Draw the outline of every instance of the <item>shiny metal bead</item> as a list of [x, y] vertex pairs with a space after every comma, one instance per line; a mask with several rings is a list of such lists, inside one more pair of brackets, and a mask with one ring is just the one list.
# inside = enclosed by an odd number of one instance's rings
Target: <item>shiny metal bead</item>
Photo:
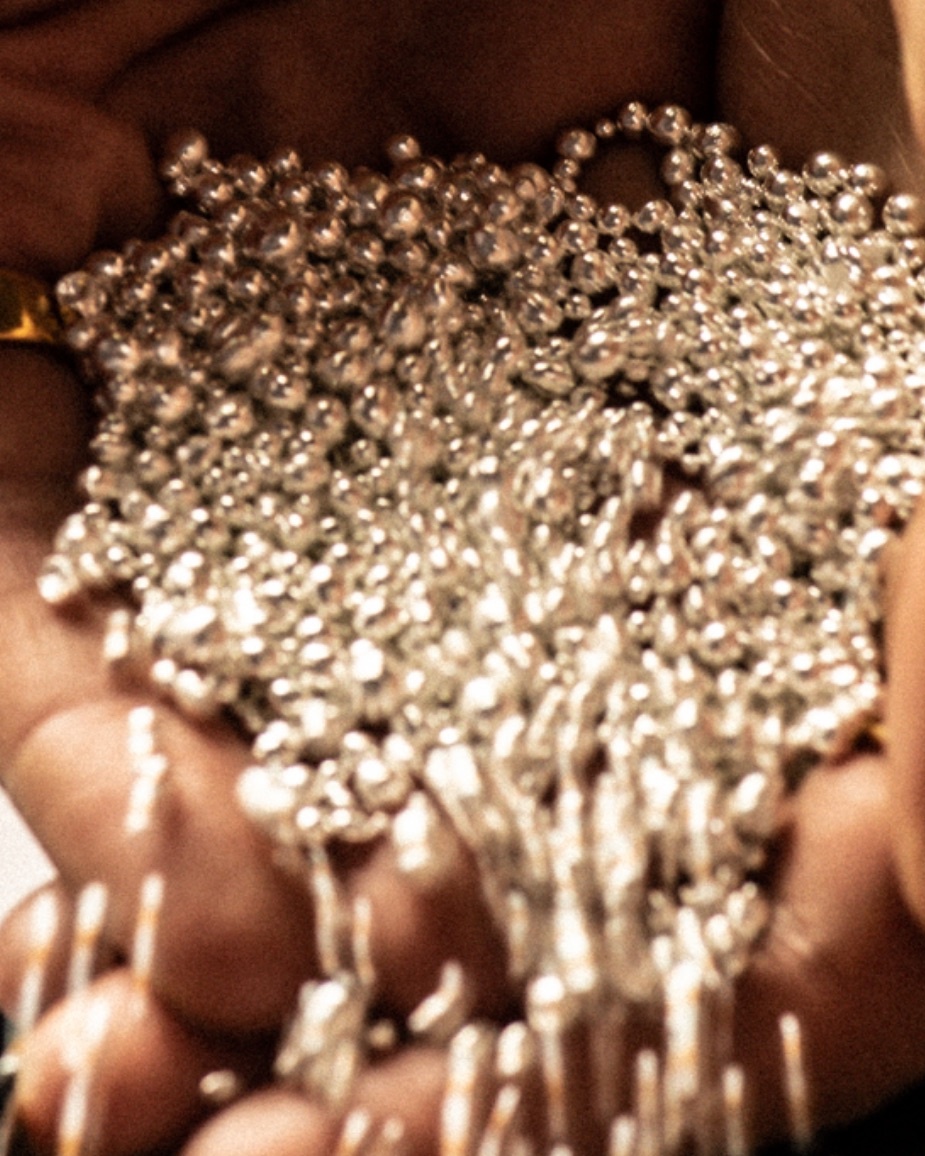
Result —
[[620, 108], [616, 118], [616, 122], [621, 133], [629, 139], [634, 139], [640, 136], [646, 131], [648, 123], [648, 111], [645, 105], [639, 101], [630, 101]]
[[658, 107], [649, 114], [647, 122], [648, 131], [654, 141], [659, 145], [675, 147], [685, 145], [693, 124], [692, 118], [687, 110], [677, 105], [666, 104]]
[[918, 236], [925, 228], [925, 204], [920, 197], [909, 194], [893, 194], [885, 203], [882, 209], [882, 216], [884, 224], [889, 231], [896, 236], [905, 237]]
[[829, 198], [845, 184], [847, 177], [845, 162], [837, 154], [828, 152], [819, 152], [810, 157], [803, 168], [803, 175], [808, 188], [814, 193]]
[[846, 233], [853, 236], [858, 236], [867, 232], [872, 227], [874, 216], [873, 208], [868, 199], [862, 195], [850, 192], [846, 192], [835, 197], [830, 206], [830, 212], [833, 222]]
[[595, 154], [597, 147], [597, 142], [593, 133], [583, 129], [572, 129], [560, 136], [556, 144], [556, 149], [560, 157], [579, 162], [584, 162], [591, 159]]

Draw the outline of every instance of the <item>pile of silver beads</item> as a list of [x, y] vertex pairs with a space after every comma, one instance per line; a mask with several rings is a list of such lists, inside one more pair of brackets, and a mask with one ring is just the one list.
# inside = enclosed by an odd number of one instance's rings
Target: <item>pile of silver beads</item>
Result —
[[[766, 903], [755, 881], [785, 792], [879, 707], [878, 560], [922, 493], [925, 372], [925, 213], [914, 197], [887, 194], [880, 171], [821, 153], [793, 172], [766, 146], [742, 156], [729, 125], [699, 125], [675, 105], [649, 111], [634, 102], [612, 119], [561, 136], [556, 165], [502, 168], [477, 155], [442, 163], [407, 136], [390, 142], [388, 175], [329, 164], [305, 168], [293, 152], [218, 163], [197, 134], [180, 140], [164, 166], [171, 193], [188, 201], [163, 238], [98, 255], [57, 288], [71, 346], [98, 387], [100, 414], [81, 509], [64, 523], [39, 585], [54, 605], [89, 591], [125, 590], [132, 611], [115, 615], [106, 648], [115, 661], [141, 662], [158, 688], [193, 716], [230, 712], [253, 740], [253, 764], [238, 784], [243, 806], [274, 843], [315, 863], [332, 842], [391, 839], [407, 877], [424, 888], [454, 864], [447, 829], [471, 852], [531, 1025], [565, 1025], [608, 1008], [659, 1008], [684, 976], [712, 993], [729, 991], [766, 923]], [[579, 190], [582, 167], [604, 143], [635, 140], [660, 154], [664, 196], [635, 208], [597, 202]]]

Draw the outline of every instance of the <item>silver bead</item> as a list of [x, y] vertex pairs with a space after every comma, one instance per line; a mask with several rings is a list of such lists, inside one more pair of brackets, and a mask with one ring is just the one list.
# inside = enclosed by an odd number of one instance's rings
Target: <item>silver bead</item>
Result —
[[920, 197], [909, 194], [895, 194], [885, 201], [882, 211], [883, 222], [887, 229], [896, 236], [906, 237], [919, 235], [925, 227], [925, 204]]
[[749, 151], [747, 159], [748, 167], [751, 174], [760, 180], [764, 180], [776, 173], [781, 168], [781, 159], [779, 153], [773, 147], [766, 145], [761, 145], [753, 148]]
[[814, 193], [829, 198], [845, 184], [847, 174], [844, 162], [837, 154], [828, 152], [819, 152], [810, 157], [803, 168], [803, 175], [808, 188]]
[[[346, 236], [346, 229], [341, 218], [329, 212], [319, 211], [308, 215], [304, 222], [304, 243], [310, 252], [322, 258], [330, 258], [341, 252]], [[291, 244], [297, 245], [296, 234], [293, 232]]]
[[867, 232], [872, 226], [874, 217], [873, 208], [868, 199], [860, 194], [849, 192], [838, 194], [830, 204], [830, 213], [833, 223], [846, 233], [853, 236], [858, 236]]
[[647, 125], [650, 135], [657, 144], [675, 147], [685, 144], [693, 123], [690, 114], [681, 106], [666, 104], [658, 107], [649, 114]]
[[867, 163], [850, 165], [847, 176], [849, 186], [861, 194], [874, 200], [878, 200], [885, 196], [889, 187], [889, 182], [886, 172], [879, 166]]
[[582, 129], [573, 129], [561, 135], [556, 144], [556, 149], [560, 157], [580, 162], [584, 162], [594, 157], [597, 147], [597, 142], [593, 133]]
[[379, 215], [379, 225], [383, 238], [392, 241], [408, 241], [416, 237], [422, 231], [425, 221], [425, 210], [419, 198], [414, 193], [401, 191], [389, 194], [383, 199]]
[[189, 186], [187, 182], [201, 170], [209, 154], [207, 139], [199, 132], [188, 130], [171, 137], [166, 147], [164, 159], [161, 166], [161, 175], [166, 181], [179, 183], [181, 195], [188, 191]]
[[620, 108], [616, 118], [616, 122], [622, 134], [629, 139], [633, 139], [643, 134], [646, 130], [648, 123], [648, 111], [645, 105], [639, 101], [630, 101]]
[[416, 138], [407, 134], [402, 134], [391, 137], [385, 147], [386, 154], [393, 165], [398, 165], [419, 159], [421, 155], [421, 147]]
[[615, 376], [625, 363], [628, 353], [625, 328], [618, 320], [592, 316], [582, 325], [577, 333], [573, 347], [572, 362], [577, 373], [585, 380], [598, 381]]

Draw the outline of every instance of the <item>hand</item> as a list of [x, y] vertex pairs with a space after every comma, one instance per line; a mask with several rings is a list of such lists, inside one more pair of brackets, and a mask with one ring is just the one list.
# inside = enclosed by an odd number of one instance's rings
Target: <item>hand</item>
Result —
[[[813, 1123], [822, 1126], [851, 1119], [872, 1109], [925, 1072], [925, 936], [905, 905], [897, 885], [891, 835], [890, 763], [869, 755], [845, 765], [816, 770], [788, 808], [778, 861], [767, 882], [775, 913], [768, 936], [736, 993], [736, 1052], [746, 1068], [748, 1124], [753, 1142], [787, 1134], [787, 1111], [781, 1088], [782, 1063], [777, 1020], [784, 1011], [796, 1011], [804, 1030]], [[74, 1050], [94, 1001], [110, 1009], [105, 1045], [97, 1058], [92, 1107], [103, 1128], [98, 1150], [111, 1156], [148, 1151], [196, 1129], [183, 1151], [189, 1156], [246, 1156], [256, 1150], [280, 1155], [330, 1152], [340, 1129], [340, 1116], [285, 1090], [262, 1090], [273, 1048], [273, 1035], [206, 1032], [177, 1017], [148, 992], [137, 993], [127, 968], [114, 966], [84, 996], [58, 1004], [42, 1020], [27, 1045], [20, 1089], [23, 1114], [40, 1151], [51, 1149]], [[360, 1080], [354, 1100], [381, 1121], [397, 1114], [403, 1121], [411, 1154], [435, 1151], [445, 1067], [443, 1054], [424, 1047], [404, 1049], [375, 1064]], [[201, 1078], [210, 1071], [232, 1068], [254, 1092], [210, 1118], [196, 1091]], [[1, 953], [7, 992], [22, 973], [28, 907], [6, 928]], [[438, 935], [433, 925], [418, 932], [419, 948]], [[50, 987], [63, 971], [59, 956]], [[69, 938], [66, 913], [60, 942]], [[468, 894], [462, 888], [456, 898], [464, 905]]]
[[[2, 218], [12, 224], [0, 243], [0, 260], [51, 273], [80, 262], [90, 245], [153, 229], [163, 210], [153, 173], [152, 153], [171, 129], [191, 122], [203, 127], [220, 153], [294, 143], [308, 159], [376, 162], [380, 142], [397, 129], [415, 130], [435, 152], [479, 146], [501, 160], [530, 157], [564, 123], [590, 118], [634, 95], [670, 95], [705, 115], [715, 106], [751, 138], [779, 140], [796, 159], [817, 145], [882, 162], [917, 185], [919, 173], [886, 5], [763, 3], [642, 3], [577, 5], [570, 21], [522, 3], [457, 6], [452, 16], [412, 4], [385, 20], [378, 4], [352, 5], [179, 3], [167, 11], [121, 0], [95, 5], [9, 5], [0, 10], [0, 82], [7, 94], [5, 136], [16, 144], [3, 159]], [[6, 783], [58, 863], [70, 893], [89, 879], [106, 879], [114, 896], [107, 940], [118, 957], [127, 951], [140, 878], [154, 866], [166, 868], [168, 898], [153, 983], [158, 1009], [195, 1029], [176, 1038], [181, 1048], [197, 1046], [198, 1032], [257, 1033], [277, 1026], [300, 980], [314, 969], [310, 906], [300, 886], [279, 873], [232, 803], [232, 782], [246, 755], [231, 729], [196, 727], [162, 707], [162, 734], [174, 771], [165, 821], [150, 840], [127, 840], [120, 826], [128, 795], [124, 718], [139, 696], [114, 687], [99, 661], [100, 615], [93, 609], [63, 617], [49, 612], [34, 595], [34, 575], [55, 524], [74, 500], [70, 484], [86, 438], [85, 396], [64, 367], [41, 354], [6, 352], [2, 373], [3, 522], [0, 549], [4, 634], [0, 642], [0, 754]], [[387, 862], [377, 855], [346, 872], [347, 885], [382, 895], [375, 948], [386, 1003], [402, 1011], [432, 987], [441, 955], [461, 955], [481, 982], [487, 1010], [506, 1005], [496, 943], [463, 887], [427, 905], [398, 884]], [[828, 925], [825, 910], [807, 909], [814, 944], [842, 960], [855, 934], [866, 944], [916, 942], [901, 905], [886, 928], [878, 922], [884, 895], [896, 896], [881, 810], [873, 808], [860, 845], [871, 848], [864, 878], [872, 890], [855, 926]], [[794, 856], [781, 878], [781, 910], [805, 910], [823, 866], [802, 815], [816, 796], [809, 789], [794, 802]], [[854, 823], [854, 782], [880, 800], [885, 763], [817, 777], [827, 816]], [[771, 942], [766, 965], [757, 963], [750, 981], [786, 1006], [798, 1005], [805, 962]], [[822, 1018], [820, 1055], [841, 1061], [844, 1022]], [[922, 1070], [911, 1052], [873, 1093], [880, 1095]], [[53, 1080], [35, 1093], [31, 1118], [47, 1132]], [[453, 905], [466, 914], [455, 943], [435, 942]], [[38, 1039], [33, 1071], [52, 1062]], [[836, 966], [829, 981], [833, 996], [843, 982]], [[847, 1100], [837, 1098], [820, 1106], [839, 1113]], [[45, 1041], [60, 1038], [51, 1019]], [[829, 1086], [821, 1060], [819, 1086]], [[44, 432], [36, 453], [33, 429]]]

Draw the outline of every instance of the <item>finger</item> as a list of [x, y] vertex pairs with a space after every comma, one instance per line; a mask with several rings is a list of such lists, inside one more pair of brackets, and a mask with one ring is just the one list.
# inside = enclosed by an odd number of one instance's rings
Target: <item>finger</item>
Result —
[[889, 584], [890, 594], [886, 628], [888, 683], [886, 714], [891, 772], [892, 820], [895, 859], [906, 898], [921, 923], [925, 926], [925, 708], [925, 581], [925, 508], [920, 507], [904, 534], [900, 547], [891, 561]]
[[[266, 1027], [281, 1020], [302, 980], [315, 969], [311, 907], [301, 883], [273, 868], [268, 849], [241, 817], [234, 797], [233, 780], [248, 758], [246, 744], [231, 729], [197, 727], [163, 707], [162, 741], [172, 773], [150, 836], [130, 839], [124, 827], [133, 781], [127, 753], [127, 717], [139, 699], [116, 693], [100, 653], [105, 605], [76, 608], [66, 614], [53, 613], [36, 595], [33, 571], [47, 547], [44, 536], [62, 513], [61, 490], [46, 488], [72, 465], [81, 419], [70, 379], [54, 362], [21, 357], [7, 403], [51, 404], [57, 419], [43, 446], [43, 488], [35, 486], [35, 462], [13, 458], [10, 471], [24, 474], [15, 498], [8, 482], [0, 508], [0, 538], [0, 594], [4, 624], [0, 670], [0, 747], [6, 784], [73, 891], [96, 879], [109, 884], [111, 904], [109, 935], [124, 953], [129, 950], [142, 878], [154, 869], [164, 871], [167, 896], [155, 982], [166, 1001], [195, 1020], [227, 1028]], [[495, 983], [504, 965], [497, 937], [478, 901], [472, 870], [462, 861], [458, 877], [424, 895], [407, 886], [386, 854], [375, 856], [375, 868], [358, 875], [351, 892], [374, 891], [373, 952], [381, 969], [383, 1001], [405, 1012], [434, 987], [441, 962], [450, 955], [466, 962], [478, 985], [483, 975]], [[410, 945], [428, 944], [420, 959]], [[72, 405], [59, 404], [62, 392]]]
[[[238, 1015], [240, 1024], [278, 1022], [312, 963], [310, 906], [302, 886], [272, 868], [267, 851], [241, 816], [233, 798], [234, 777], [246, 761], [246, 744], [229, 729], [204, 730], [165, 710], [166, 755], [177, 770], [161, 822], [150, 838], [129, 838], [123, 828], [132, 782], [127, 747], [127, 715], [138, 699], [114, 693], [101, 653], [103, 607], [56, 615], [37, 598], [34, 578], [51, 518], [60, 515], [60, 498], [21, 497], [34, 491], [28, 474], [11, 498], [12, 481], [6, 474], [0, 511], [0, 595], [4, 626], [0, 646], [0, 698], [5, 704], [0, 726], [0, 765], [12, 796], [74, 891], [96, 879], [110, 885], [112, 940], [125, 952], [131, 942], [141, 880], [158, 866], [165, 871], [168, 896], [162, 959], [168, 999], [202, 1019]], [[28, 361], [42, 383], [55, 366]], [[48, 383], [48, 400], [62, 392]], [[56, 429], [61, 406], [53, 406]], [[75, 440], [62, 434], [63, 446]]]
[[134, 124], [103, 113], [89, 102], [65, 91], [55, 93], [5, 71], [0, 82], [0, 138], [4, 142], [0, 162], [0, 218], [5, 223], [0, 244], [0, 264], [55, 278], [80, 264], [95, 246], [120, 243], [130, 235], [150, 234], [163, 209], [163, 200], [146, 140]]
[[346, 894], [353, 900], [364, 896], [372, 907], [371, 946], [377, 989], [386, 1010], [405, 1015], [436, 988], [443, 963], [454, 959], [463, 967], [471, 1008], [476, 1014], [500, 1017], [511, 1010], [511, 989], [506, 972], [506, 950], [501, 932], [492, 920], [480, 892], [479, 877], [471, 858], [459, 848], [449, 868], [434, 885], [424, 888], [412, 884], [400, 870], [390, 843], [380, 844], [357, 864], [344, 870]]
[[[9, 657], [0, 667], [0, 695], [7, 706], [0, 727], [6, 785], [73, 891], [96, 879], [109, 884], [111, 905], [108, 933], [123, 953], [129, 950], [142, 878], [155, 869], [165, 874], [166, 899], [154, 981], [165, 1000], [191, 1018], [222, 1028], [255, 1028], [279, 1023], [305, 976], [316, 971], [311, 906], [302, 883], [273, 867], [269, 850], [241, 816], [234, 795], [235, 777], [248, 760], [247, 745], [231, 728], [196, 726], [165, 707], [159, 708], [158, 741], [169, 763], [168, 785], [148, 835], [130, 838], [124, 826], [134, 781], [128, 758], [128, 715], [140, 700], [115, 693], [101, 657], [102, 607], [54, 614], [37, 598], [27, 564], [33, 555], [36, 565], [43, 545], [27, 528], [0, 545], [9, 547], [3, 642]], [[504, 962], [485, 911], [469, 898], [475, 891], [471, 870], [462, 861], [458, 877], [424, 895], [407, 886], [388, 855], [377, 854], [349, 887], [354, 898], [369, 888], [374, 903], [373, 953], [381, 972], [382, 1000], [405, 1012], [433, 988], [441, 961], [451, 955], [468, 962], [478, 978], [493, 959], [495, 979]], [[422, 967], [408, 945], [427, 943]], [[15, 661], [16, 653], [30, 656], [25, 664]]]
[[913, 1082], [925, 1072], [925, 940], [900, 896], [893, 866], [890, 769], [883, 757], [866, 756], [836, 767], [822, 767], [810, 774], [794, 799], [785, 837], [786, 847], [770, 895], [774, 911], [765, 941], [741, 983], [737, 997], [736, 1050], [746, 1069], [749, 1088], [747, 1099], [753, 1141], [781, 1135], [788, 1122], [779, 1016], [794, 1011], [802, 1028], [811, 1121], [815, 1128], [855, 1118]]
[[[20, 902], [0, 925], [0, 1005], [13, 1023], [32, 1018], [23, 1005], [31, 999], [37, 1012], [59, 999], [64, 993], [72, 946], [73, 902], [63, 886], [57, 880], [43, 887]], [[30, 998], [27, 988], [31, 988], [36, 994]]]
[[0, 42], [0, 58], [6, 70], [47, 84], [51, 78], [55, 86], [94, 95], [102, 91], [136, 58], [154, 51], [166, 41], [172, 40], [228, 4], [228, 0], [183, 0], [167, 6], [150, 4], [143, 0], [109, 0], [103, 3], [78, 2], [63, 5], [47, 19], [35, 19], [47, 5], [33, 0], [10, 13], [0, 9], [0, 28], [5, 34]]
[[[253, 1156], [256, 1152], [268, 1156], [325, 1156], [336, 1151], [344, 1119], [292, 1093], [274, 1088], [247, 1098], [208, 1121], [183, 1149], [183, 1156]], [[423, 1156], [436, 1150], [445, 1073], [443, 1057], [432, 1050], [414, 1049], [399, 1054], [368, 1070], [358, 1083], [353, 1104], [369, 1114], [371, 1135], [401, 1136], [401, 1151], [409, 1156]]]
[[[751, 144], [770, 143], [782, 149], [788, 164], [800, 164], [814, 150], [838, 150], [847, 161], [878, 163], [906, 188], [921, 185], [923, 177], [921, 158], [913, 136], [902, 84], [896, 31], [889, 0], [860, 4], [834, 2], [807, 4], [794, 0], [769, 4], [764, 0], [732, 0], [724, 5], [718, 77], [719, 101], [722, 114], [739, 127]], [[883, 123], [890, 123], [890, 133], [883, 133]]]
[[[173, 126], [197, 123], [221, 155], [247, 148], [259, 155], [280, 144], [297, 148], [314, 162], [336, 157], [347, 166], [378, 163], [383, 141], [400, 130], [420, 133], [427, 147], [446, 155], [482, 148], [499, 162], [540, 156], [563, 125], [596, 116], [633, 97], [673, 98], [703, 108], [709, 91], [715, 0], [667, 0], [657, 5], [634, 2], [614, 5], [587, 6], [579, 19], [564, 19], [559, 6], [541, 7], [522, 2], [500, 5], [410, 6], [400, 12], [366, 0], [358, 6], [314, 5], [308, 21], [300, 5], [240, 5], [193, 36], [179, 39], [130, 70], [113, 96], [117, 104], [160, 138]], [[396, 58], [409, 66], [396, 69]]]
[[105, 881], [110, 891], [109, 937], [127, 954], [133, 940], [143, 878], [156, 870], [164, 877], [164, 901], [155, 956], [154, 983], [167, 1002], [196, 1021], [223, 1028], [247, 1030], [277, 1024], [294, 998], [298, 985], [314, 967], [311, 904], [302, 882], [273, 867], [267, 849], [235, 804], [234, 781], [247, 760], [246, 744], [227, 726], [196, 727], [165, 706], [157, 711], [158, 744], [168, 762], [168, 782], [149, 830], [135, 835], [125, 828], [133, 780], [128, 750], [128, 715], [138, 700], [115, 696], [59, 712], [42, 722], [20, 749], [7, 780], [9, 791], [58, 866], [65, 882], [75, 890], [93, 880]]
[[90, 988], [54, 1007], [19, 1046], [20, 1068], [16, 1086], [17, 1115], [39, 1151], [52, 1150], [64, 1121], [66, 1101], [73, 1099], [75, 1084], [84, 1092], [88, 1150], [104, 1151], [110, 1156], [159, 1149], [176, 1144], [204, 1116], [206, 1108], [200, 1093], [201, 1080], [211, 1072], [233, 1069], [244, 1085], [266, 1074], [270, 1048], [264, 1041], [221, 1041], [189, 1030], [135, 983], [129, 971], [123, 967], [97, 980]]
[[[127, 746], [129, 700], [114, 698], [71, 710], [47, 720], [21, 749], [8, 782], [22, 812], [33, 825], [72, 889], [100, 879], [110, 887], [109, 938], [127, 954], [133, 940], [142, 880], [153, 871], [164, 875], [164, 897], [152, 981], [163, 1000], [192, 1020], [218, 1030], [260, 1030], [279, 1024], [292, 1004], [299, 985], [309, 974], [318, 974], [315, 920], [305, 879], [275, 867], [269, 848], [237, 807], [234, 779], [249, 757], [244, 743], [229, 727], [193, 725], [165, 706], [157, 709], [156, 734], [170, 771], [149, 830], [136, 836], [125, 829], [132, 787]], [[380, 1001], [389, 1009], [405, 1013], [435, 987], [442, 962], [456, 957], [466, 969], [475, 1008], [499, 1012], [506, 1001], [505, 958], [501, 940], [479, 896], [475, 869], [462, 853], [438, 887], [419, 890], [402, 875], [388, 846], [382, 845], [344, 869], [344, 901], [366, 896], [372, 906], [371, 947]]]
[[0, 925], [0, 1003], [17, 1029], [28, 1030], [33, 1019], [22, 1010], [31, 998], [38, 1012], [66, 996], [76, 994], [87, 986], [94, 977], [125, 961], [105, 934], [108, 911], [108, 889], [101, 883], [88, 884], [74, 899], [59, 881], [55, 880], [22, 901]]
[[893, 8], [898, 26], [905, 90], [911, 118], [921, 147], [925, 148], [925, 13], [917, 0], [893, 0]]
[[258, 1153], [262, 1156], [329, 1156], [335, 1149], [338, 1128], [336, 1118], [320, 1106], [292, 1093], [279, 1090], [268, 1090], [254, 1095], [226, 1110], [207, 1122], [182, 1149], [183, 1156], [251, 1156]]
[[[0, 425], [0, 459], [3, 463], [5, 483], [20, 478], [33, 492], [37, 484], [57, 482], [59, 489], [57, 508], [48, 512], [56, 518], [43, 527], [49, 537], [65, 512], [64, 502], [72, 499], [72, 480], [83, 461], [88, 424], [86, 391], [69, 368], [53, 353], [39, 349], [12, 346], [2, 349], [0, 368], [2, 374], [2, 421]], [[41, 452], [37, 454], [33, 432], [40, 426], [43, 431]], [[12, 524], [12, 511], [5, 509], [7, 524]]]

